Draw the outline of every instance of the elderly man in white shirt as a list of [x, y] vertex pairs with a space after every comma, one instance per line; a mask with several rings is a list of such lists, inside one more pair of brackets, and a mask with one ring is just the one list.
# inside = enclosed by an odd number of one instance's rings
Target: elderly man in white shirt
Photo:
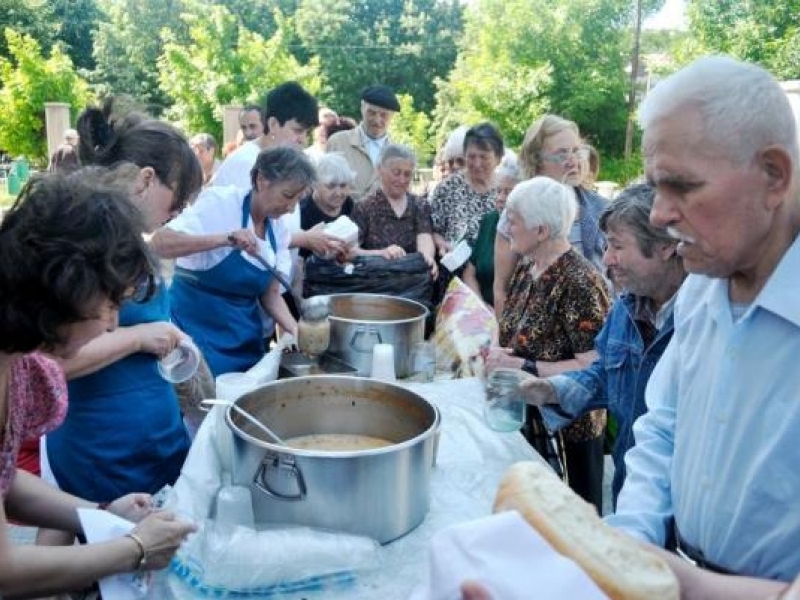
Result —
[[[647, 178], [657, 190], [650, 221], [666, 229], [679, 241], [677, 250], [690, 274], [678, 295], [675, 307], [675, 334], [651, 378], [645, 395], [649, 411], [634, 426], [636, 445], [626, 455], [628, 476], [610, 523], [639, 538], [663, 546], [674, 533], [680, 551], [707, 569], [787, 582], [800, 572], [800, 513], [796, 508], [800, 483], [800, 371], [797, 367], [800, 350], [800, 203], [797, 130], [790, 104], [777, 82], [761, 68], [720, 56], [701, 59], [658, 84], [640, 109]], [[752, 588], [734, 586], [727, 598], [758, 597]], [[779, 588], [764, 582], [766, 594]]]

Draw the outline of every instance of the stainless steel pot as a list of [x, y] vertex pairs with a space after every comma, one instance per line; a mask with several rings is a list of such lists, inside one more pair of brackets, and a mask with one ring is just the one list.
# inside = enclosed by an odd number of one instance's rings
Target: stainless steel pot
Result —
[[394, 348], [395, 372], [398, 378], [411, 375], [410, 352], [415, 344], [424, 340], [425, 322], [429, 311], [424, 305], [412, 300], [379, 294], [335, 294], [330, 296], [330, 307], [331, 339], [328, 352], [356, 368], [359, 376], [370, 376], [373, 345], [380, 343], [392, 344]]
[[394, 443], [388, 447], [350, 452], [330, 452], [289, 448], [271, 443], [257, 427], [229, 408], [225, 419], [234, 434], [233, 478], [236, 484], [251, 487], [255, 518], [258, 523], [292, 523], [365, 535], [386, 543], [409, 532], [424, 519], [429, 507], [430, 473], [440, 421], [437, 409], [422, 397], [397, 385], [357, 377], [325, 375], [278, 380], [242, 396], [234, 402], [266, 424], [284, 440], [302, 435], [338, 433], [379, 437]]

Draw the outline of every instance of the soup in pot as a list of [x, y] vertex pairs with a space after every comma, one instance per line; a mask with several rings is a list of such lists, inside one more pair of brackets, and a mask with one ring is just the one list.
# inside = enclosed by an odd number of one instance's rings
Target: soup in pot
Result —
[[342, 452], [369, 450], [381, 448], [393, 445], [391, 441], [381, 438], [357, 434], [312, 434], [289, 438], [285, 440], [286, 444], [292, 448], [317, 451]]

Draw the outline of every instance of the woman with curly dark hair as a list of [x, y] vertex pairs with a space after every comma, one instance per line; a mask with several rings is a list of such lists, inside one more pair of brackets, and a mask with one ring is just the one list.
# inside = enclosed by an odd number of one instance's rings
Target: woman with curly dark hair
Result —
[[0, 596], [41, 595], [79, 589], [102, 577], [139, 568], [164, 568], [192, 526], [166, 513], [151, 514], [147, 494], [129, 494], [108, 505], [110, 512], [138, 522], [131, 534], [104, 543], [75, 547], [15, 547], [10, 543], [6, 515], [26, 523], [80, 533], [77, 508], [97, 508], [96, 504], [54, 489], [35, 476], [14, 467], [21, 441], [43, 432], [58, 418], [58, 405], [66, 391], [58, 365], [42, 353], [64, 360], [74, 356], [93, 338], [117, 327], [120, 304], [130, 301], [146, 301], [154, 291], [154, 265], [142, 237], [143, 223], [140, 214], [128, 199], [128, 189], [98, 183], [90, 174], [52, 175], [30, 181], [0, 226], [0, 371]]

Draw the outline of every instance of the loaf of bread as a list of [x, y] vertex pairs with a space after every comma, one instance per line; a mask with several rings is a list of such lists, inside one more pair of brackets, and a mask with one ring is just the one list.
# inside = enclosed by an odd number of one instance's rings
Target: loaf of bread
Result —
[[510, 467], [501, 481], [494, 504], [494, 512], [515, 510], [550, 543], [556, 551], [571, 559], [582, 568], [611, 600], [678, 600], [680, 595], [677, 579], [661, 558], [645, 550], [633, 539], [605, 524], [597, 514], [594, 507], [582, 499], [557, 477], [549, 467], [539, 462], [519, 462]]

